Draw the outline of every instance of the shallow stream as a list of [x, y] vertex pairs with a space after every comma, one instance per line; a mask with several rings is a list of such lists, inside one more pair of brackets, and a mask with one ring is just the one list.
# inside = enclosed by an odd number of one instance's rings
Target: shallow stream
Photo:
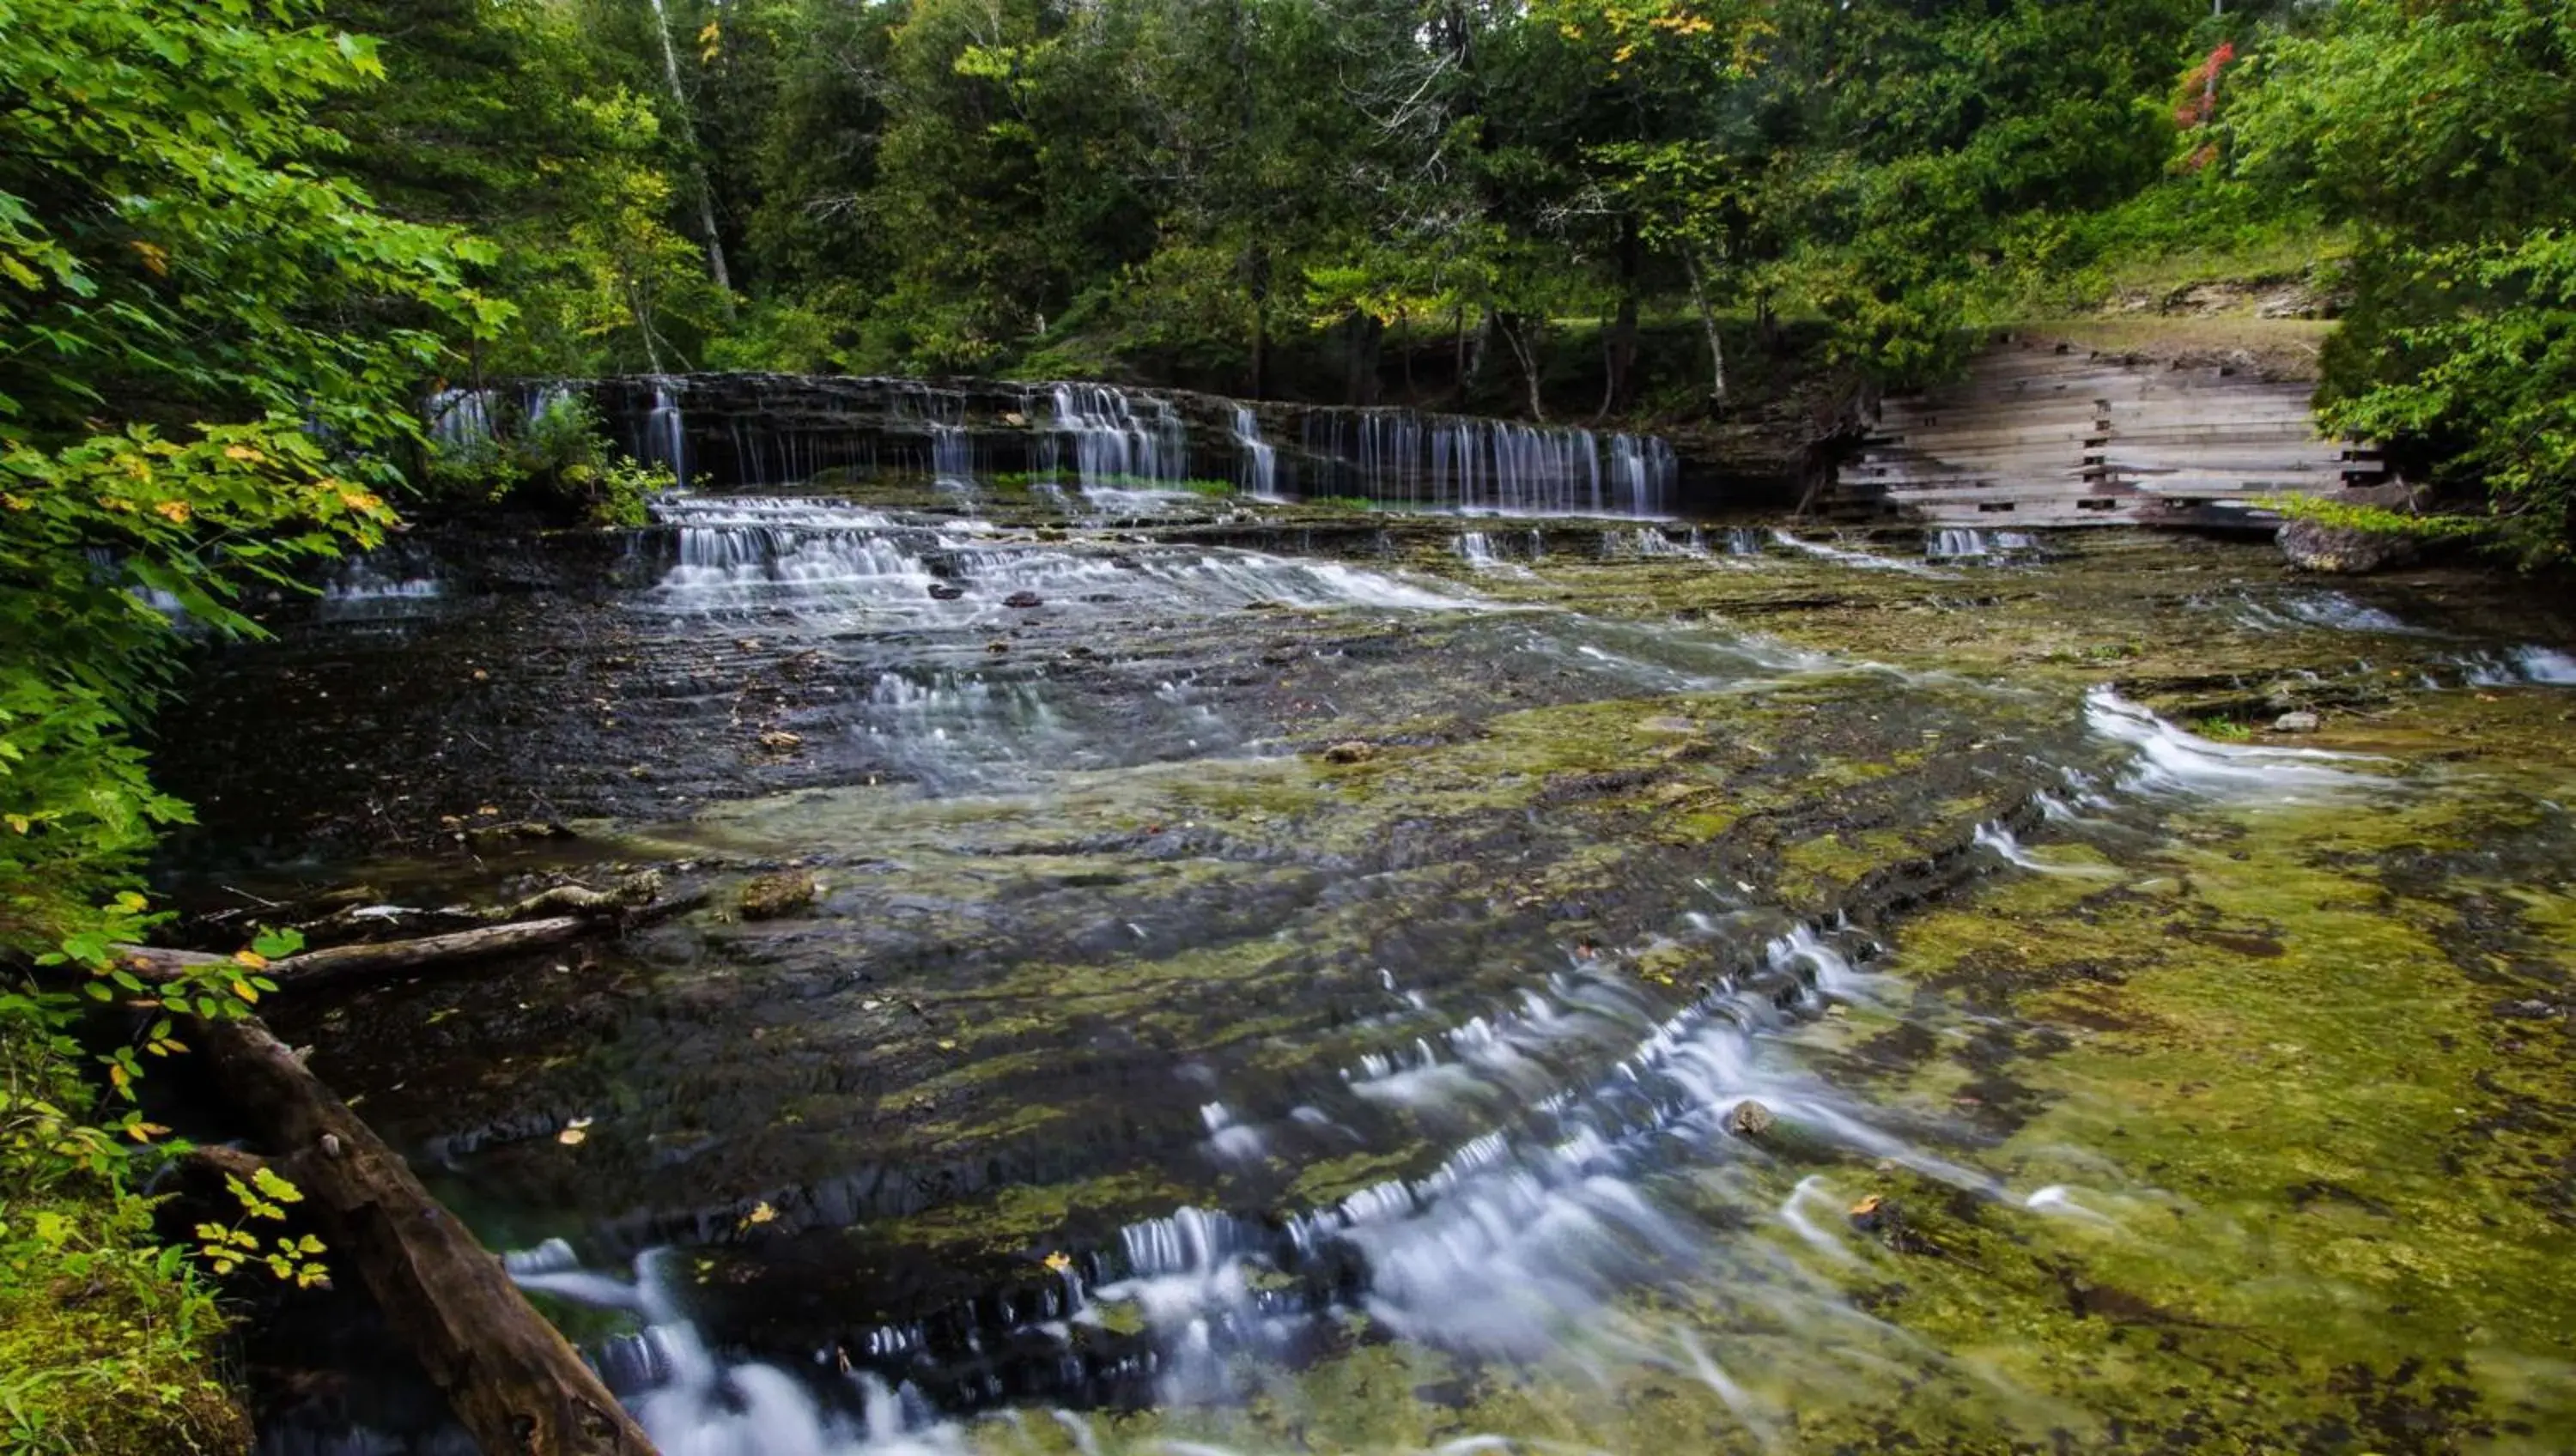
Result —
[[[223, 926], [327, 889], [402, 911], [651, 869], [708, 906], [620, 941], [279, 1005], [273, 1018], [590, 1353], [667, 1452], [2563, 1451], [2576, 1446], [2576, 1106], [2570, 621], [2465, 573], [2334, 591], [2288, 577], [2262, 547], [2103, 533], [2043, 540], [1383, 515], [1133, 495], [1114, 507], [950, 489], [870, 498], [685, 496], [626, 538], [424, 539], [274, 613], [278, 641], [218, 656], [169, 755], [205, 826], [170, 857], [171, 885]], [[348, 1298], [281, 1310], [252, 1353], [272, 1452], [441, 1449], [443, 1416]], [[810, 876], [812, 900], [768, 919], [737, 911], [750, 879]], [[2289, 711], [2316, 711], [2322, 732], [2268, 732]]]

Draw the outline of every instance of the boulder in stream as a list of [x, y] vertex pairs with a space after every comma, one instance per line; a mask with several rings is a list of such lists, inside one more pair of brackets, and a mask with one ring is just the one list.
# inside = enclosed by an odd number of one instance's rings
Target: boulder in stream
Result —
[[744, 886], [739, 899], [740, 914], [746, 919], [771, 919], [794, 913], [810, 906], [819, 891], [818, 881], [810, 871], [797, 869], [756, 876]]
[[2334, 526], [2311, 520], [2284, 521], [2276, 535], [2276, 544], [2293, 566], [2302, 570], [2334, 574], [2363, 574], [2410, 565], [2418, 559], [2419, 543], [2402, 535]]

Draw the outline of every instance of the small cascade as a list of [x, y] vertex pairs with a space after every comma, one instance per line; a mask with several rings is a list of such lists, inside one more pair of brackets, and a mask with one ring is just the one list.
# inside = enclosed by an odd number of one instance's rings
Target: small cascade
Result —
[[952, 487], [964, 487], [973, 485], [972, 451], [967, 433], [962, 426], [935, 423], [930, 426], [932, 446], [932, 472], [936, 484]]
[[2037, 552], [2037, 542], [2030, 533], [1962, 528], [1943, 528], [1926, 538], [1925, 555], [1932, 560], [1992, 561]]
[[1263, 440], [1256, 415], [1251, 407], [1238, 404], [1233, 411], [1233, 432], [1240, 456], [1240, 484], [1247, 494], [1259, 499], [1277, 499], [1277, 448]]
[[1615, 436], [1605, 445], [1589, 430], [1395, 410], [1318, 410], [1305, 416], [1301, 445], [1315, 463], [1302, 487], [1306, 496], [1351, 495], [1405, 509], [1533, 515], [1659, 516], [1668, 514], [1678, 464], [1668, 444], [1653, 437]]
[[494, 437], [494, 407], [497, 401], [493, 391], [486, 389], [453, 388], [436, 392], [429, 398], [425, 410], [428, 432], [433, 442], [450, 451], [465, 449], [488, 442]]
[[1773, 541], [1780, 545], [1838, 564], [1864, 569], [1890, 570], [1919, 575], [1938, 575], [1915, 563], [1805, 540], [1784, 529], [1775, 528], [1771, 533]]
[[1501, 563], [1488, 533], [1479, 531], [1463, 533], [1457, 540], [1458, 555], [1473, 569], [1483, 571], [1494, 569]]
[[443, 596], [446, 588], [426, 554], [393, 546], [343, 562], [322, 585], [318, 610], [325, 619], [373, 616], [398, 616], [420, 610]]
[[661, 583], [665, 591], [684, 594], [768, 586], [806, 587], [885, 580], [920, 590], [932, 577], [925, 560], [896, 540], [891, 517], [830, 502], [774, 498], [679, 496], [654, 503], [654, 518], [678, 527], [678, 562]]
[[1726, 532], [1726, 548], [1729, 555], [1740, 557], [1759, 556], [1763, 550], [1763, 542], [1760, 533], [1750, 528], [1737, 527]]
[[1611, 463], [1614, 496], [1628, 501], [1661, 504], [1669, 498], [1671, 484], [1678, 474], [1678, 462], [1669, 444], [1659, 437], [1643, 437], [1618, 433], [1611, 441]]
[[2498, 652], [2481, 653], [2452, 659], [2469, 687], [2492, 687], [2526, 685], [2576, 685], [2576, 657], [2558, 649], [2534, 645]]
[[1188, 477], [1188, 452], [1183, 420], [1170, 402], [1154, 396], [1134, 396], [1112, 385], [1062, 382], [1052, 387], [1052, 428], [1073, 442], [1078, 480], [1087, 494], [1177, 486]]
[[2085, 699], [2085, 720], [2092, 732], [2130, 747], [2136, 756], [2119, 786], [2132, 793], [2291, 800], [2328, 797], [2365, 787], [2370, 781], [2347, 767], [2363, 761], [2353, 755], [2326, 751], [2216, 742], [2187, 732], [2106, 687], [2092, 690]]
[[686, 433], [678, 386], [672, 381], [656, 379], [653, 386], [654, 402], [646, 418], [641, 442], [641, 457], [647, 464], [663, 467], [676, 480], [684, 483], [689, 480]]
[[1705, 557], [1707, 553], [1696, 530], [1685, 541], [1677, 542], [1661, 529], [1646, 527], [1605, 533], [1603, 537], [1603, 556], [1614, 559], [1625, 558], [1652, 559]]
[[[1597, 1341], [1635, 1342], [1650, 1330], [1616, 1300], [1620, 1289], [1675, 1281], [1788, 1291], [1804, 1285], [1775, 1262], [1739, 1256], [1664, 1186], [1676, 1148], [1715, 1166], [1764, 1156], [1728, 1130], [1750, 1104], [1859, 1159], [1889, 1161], [1981, 1199], [2029, 1207], [2013, 1190], [1879, 1126], [1863, 1107], [1785, 1055], [1780, 1034], [1840, 1003], [1868, 1004], [1884, 993], [1826, 934], [1799, 924], [1757, 946], [1740, 966], [1679, 1009], [1660, 1009], [1617, 978], [1570, 970], [1513, 1008], [1475, 1017], [1394, 1057], [1372, 1058], [1353, 1083], [1440, 1070], [1460, 1094], [1507, 1093], [1529, 1110], [1526, 1125], [1465, 1136], [1421, 1176], [1378, 1183], [1328, 1205], [1258, 1217], [1187, 1205], [1125, 1225], [1107, 1245], [1068, 1260], [1041, 1298], [997, 1306], [998, 1323], [961, 1335], [894, 1326], [820, 1353], [823, 1385], [849, 1380], [867, 1394], [858, 1423], [771, 1366], [714, 1356], [687, 1319], [666, 1252], [642, 1256], [633, 1283], [581, 1270], [557, 1244], [507, 1259], [515, 1280], [554, 1295], [642, 1315], [645, 1331], [613, 1339], [598, 1361], [653, 1436], [679, 1450], [740, 1449], [707, 1441], [759, 1437], [765, 1450], [943, 1449], [958, 1433], [903, 1383], [932, 1371], [971, 1414], [1034, 1398], [1086, 1403], [1141, 1384], [1170, 1405], [1204, 1404], [1244, 1395], [1241, 1355], [1282, 1356], [1349, 1312], [1403, 1338], [1470, 1356], [1538, 1360]], [[1821, 1197], [1805, 1185], [1784, 1205], [1745, 1206], [1836, 1262], [1861, 1257], [1834, 1224], [1802, 1206]], [[1212, 1101], [1198, 1108], [1208, 1151], [1223, 1162], [1276, 1154], [1232, 1106]], [[1094, 1366], [1083, 1333], [1130, 1319], [1151, 1347], [1138, 1358]], [[1570, 1042], [1597, 1044], [1608, 1059], [1564, 1079], [1538, 1052]], [[1289, 1124], [1323, 1117], [1301, 1107]]]

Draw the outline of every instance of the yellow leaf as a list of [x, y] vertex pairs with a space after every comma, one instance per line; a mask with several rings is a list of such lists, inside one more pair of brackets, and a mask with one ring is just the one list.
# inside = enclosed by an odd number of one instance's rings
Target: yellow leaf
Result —
[[757, 1204], [746, 1216], [743, 1222], [747, 1225], [766, 1224], [776, 1219], [777, 1213], [769, 1204], [764, 1201]]
[[255, 1004], [258, 999], [258, 992], [244, 980], [236, 978], [230, 984], [230, 989], [236, 997], [246, 1003]]
[[266, 457], [256, 449], [241, 445], [234, 445], [226, 448], [224, 453], [227, 458], [238, 462], [253, 463], [265, 463]]
[[350, 510], [360, 512], [373, 512], [381, 508], [382, 502], [378, 496], [368, 492], [353, 490], [341, 490], [340, 495], [341, 502]]
[[157, 503], [153, 508], [155, 513], [175, 523], [184, 524], [189, 520], [192, 514], [192, 508], [188, 502], [180, 500], [168, 500]]
[[265, 957], [250, 949], [244, 949], [233, 953], [232, 961], [250, 970], [259, 970], [267, 968], [270, 963]]
[[1046, 1268], [1053, 1272], [1062, 1273], [1071, 1269], [1073, 1262], [1070, 1256], [1059, 1251], [1050, 1253], [1043, 1261]]
[[122, 1065], [111, 1064], [108, 1070], [110, 1079], [113, 1085], [121, 1090], [127, 1087], [130, 1082], [130, 1076]]
[[166, 276], [168, 269], [168, 252], [154, 243], [137, 239], [130, 242], [130, 246], [137, 253], [145, 267], [156, 276]]
[[0, 817], [16, 832], [22, 835], [30, 831], [32, 821], [27, 816], [13, 813]]

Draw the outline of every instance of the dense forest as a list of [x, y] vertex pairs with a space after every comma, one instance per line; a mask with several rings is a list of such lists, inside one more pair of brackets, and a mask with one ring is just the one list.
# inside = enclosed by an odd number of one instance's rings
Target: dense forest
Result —
[[[107, 956], [149, 922], [131, 876], [159, 827], [188, 812], [152, 788], [137, 733], [163, 710], [181, 640], [164, 605], [207, 633], [251, 633], [241, 593], [294, 579], [298, 561], [367, 545], [444, 481], [419, 471], [423, 394], [461, 380], [727, 369], [1179, 380], [1235, 394], [1377, 402], [1389, 357], [1443, 359], [1444, 399], [1496, 412], [1674, 420], [1725, 416], [1742, 370], [1793, 351], [1820, 391], [1848, 396], [1942, 377], [1983, 327], [2095, 310], [2123, 287], [2211, 277], [2296, 277], [2340, 319], [2322, 363], [2327, 422], [2390, 444], [2442, 514], [2363, 523], [2485, 535], [2526, 564], [2565, 558], [2576, 481], [2576, 9], [2556, 0], [1548, 0], [1501, 6], [1455, 0], [0, 0], [0, 943], [31, 962], [92, 967], [95, 999], [144, 994]], [[136, 1048], [97, 1060], [71, 1036], [78, 998], [38, 988], [0, 996], [10, 1071], [0, 1157], [13, 1184], [72, 1189], [117, 1176], [157, 1132], [129, 1107]], [[129, 1246], [141, 1213], [0, 1228], [15, 1283], [72, 1250], [148, 1290], [181, 1266]], [[260, 988], [228, 971], [153, 991], [177, 1014], [235, 1010]], [[1580, 349], [1598, 396], [1542, 398], [1542, 359]], [[1689, 343], [1687, 368], [1642, 367], [1647, 334]]]

